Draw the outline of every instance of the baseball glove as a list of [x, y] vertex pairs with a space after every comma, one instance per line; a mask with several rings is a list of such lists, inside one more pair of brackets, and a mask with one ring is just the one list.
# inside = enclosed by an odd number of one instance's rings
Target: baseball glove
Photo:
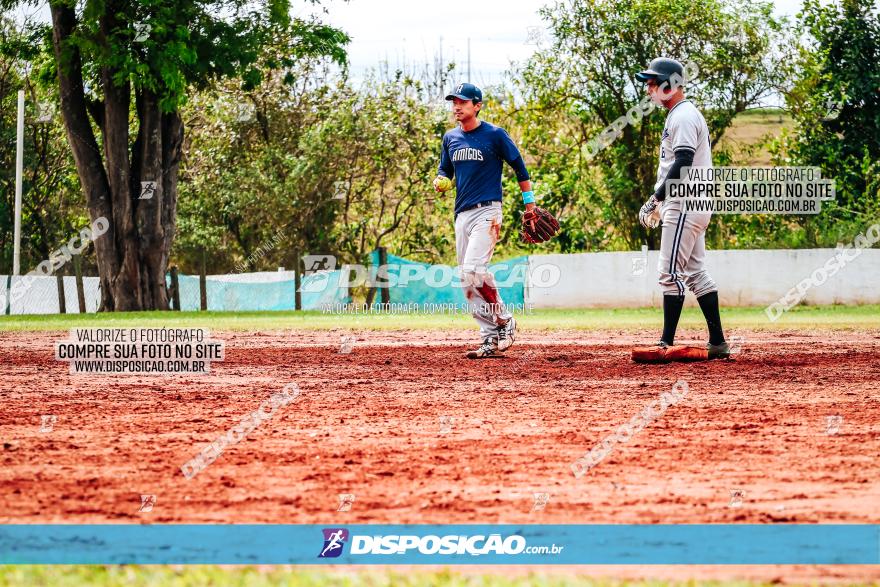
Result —
[[660, 223], [660, 215], [659, 200], [658, 202], [653, 194], [641, 208], [639, 214], [639, 220], [641, 225], [647, 229], [652, 229], [657, 227]]
[[522, 218], [522, 226], [521, 235], [523, 242], [534, 244], [545, 242], [549, 240], [559, 232], [560, 226], [558, 222], [554, 216], [545, 210], [539, 207], [535, 207], [525, 211]]

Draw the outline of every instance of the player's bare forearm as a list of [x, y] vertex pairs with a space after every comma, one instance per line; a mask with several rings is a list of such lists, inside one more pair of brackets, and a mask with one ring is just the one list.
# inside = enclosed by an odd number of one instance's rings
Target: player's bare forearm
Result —
[[[532, 191], [532, 184], [530, 180], [525, 180], [525, 181], [518, 182], [522, 192], [528, 192]], [[529, 203], [525, 205], [526, 210], [536, 207], [534, 203]]]

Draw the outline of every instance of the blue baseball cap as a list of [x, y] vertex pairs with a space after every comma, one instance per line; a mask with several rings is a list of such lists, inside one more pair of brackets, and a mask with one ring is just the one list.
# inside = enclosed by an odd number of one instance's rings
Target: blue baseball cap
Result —
[[478, 102], [482, 102], [482, 93], [480, 89], [474, 85], [469, 83], [460, 83], [453, 92], [446, 96], [445, 100], [450, 101], [456, 98], [464, 100], [475, 100]]

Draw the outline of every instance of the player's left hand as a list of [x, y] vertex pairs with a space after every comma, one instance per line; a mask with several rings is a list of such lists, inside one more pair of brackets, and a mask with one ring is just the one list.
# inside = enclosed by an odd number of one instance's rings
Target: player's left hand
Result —
[[545, 210], [539, 207], [526, 205], [526, 210], [522, 217], [522, 228], [521, 235], [523, 242], [533, 244], [541, 243], [549, 240], [558, 233], [560, 226], [558, 222], [554, 216]]
[[647, 229], [651, 229], [655, 228], [659, 225], [660, 221], [659, 206], [660, 202], [652, 194], [639, 211], [639, 221], [642, 226]]

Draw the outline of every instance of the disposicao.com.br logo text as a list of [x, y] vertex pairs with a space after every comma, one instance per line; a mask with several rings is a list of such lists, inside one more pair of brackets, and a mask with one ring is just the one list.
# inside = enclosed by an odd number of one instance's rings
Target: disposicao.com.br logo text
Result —
[[501, 534], [477, 535], [468, 536], [464, 535], [353, 535], [349, 537], [347, 529], [324, 529], [324, 548], [318, 558], [339, 557], [346, 542], [350, 542], [350, 555], [400, 555], [411, 554], [434, 555], [461, 555], [468, 554], [473, 556], [488, 555], [549, 554], [560, 554], [565, 546], [549, 545], [529, 546], [525, 538], [519, 535], [502, 536]]

